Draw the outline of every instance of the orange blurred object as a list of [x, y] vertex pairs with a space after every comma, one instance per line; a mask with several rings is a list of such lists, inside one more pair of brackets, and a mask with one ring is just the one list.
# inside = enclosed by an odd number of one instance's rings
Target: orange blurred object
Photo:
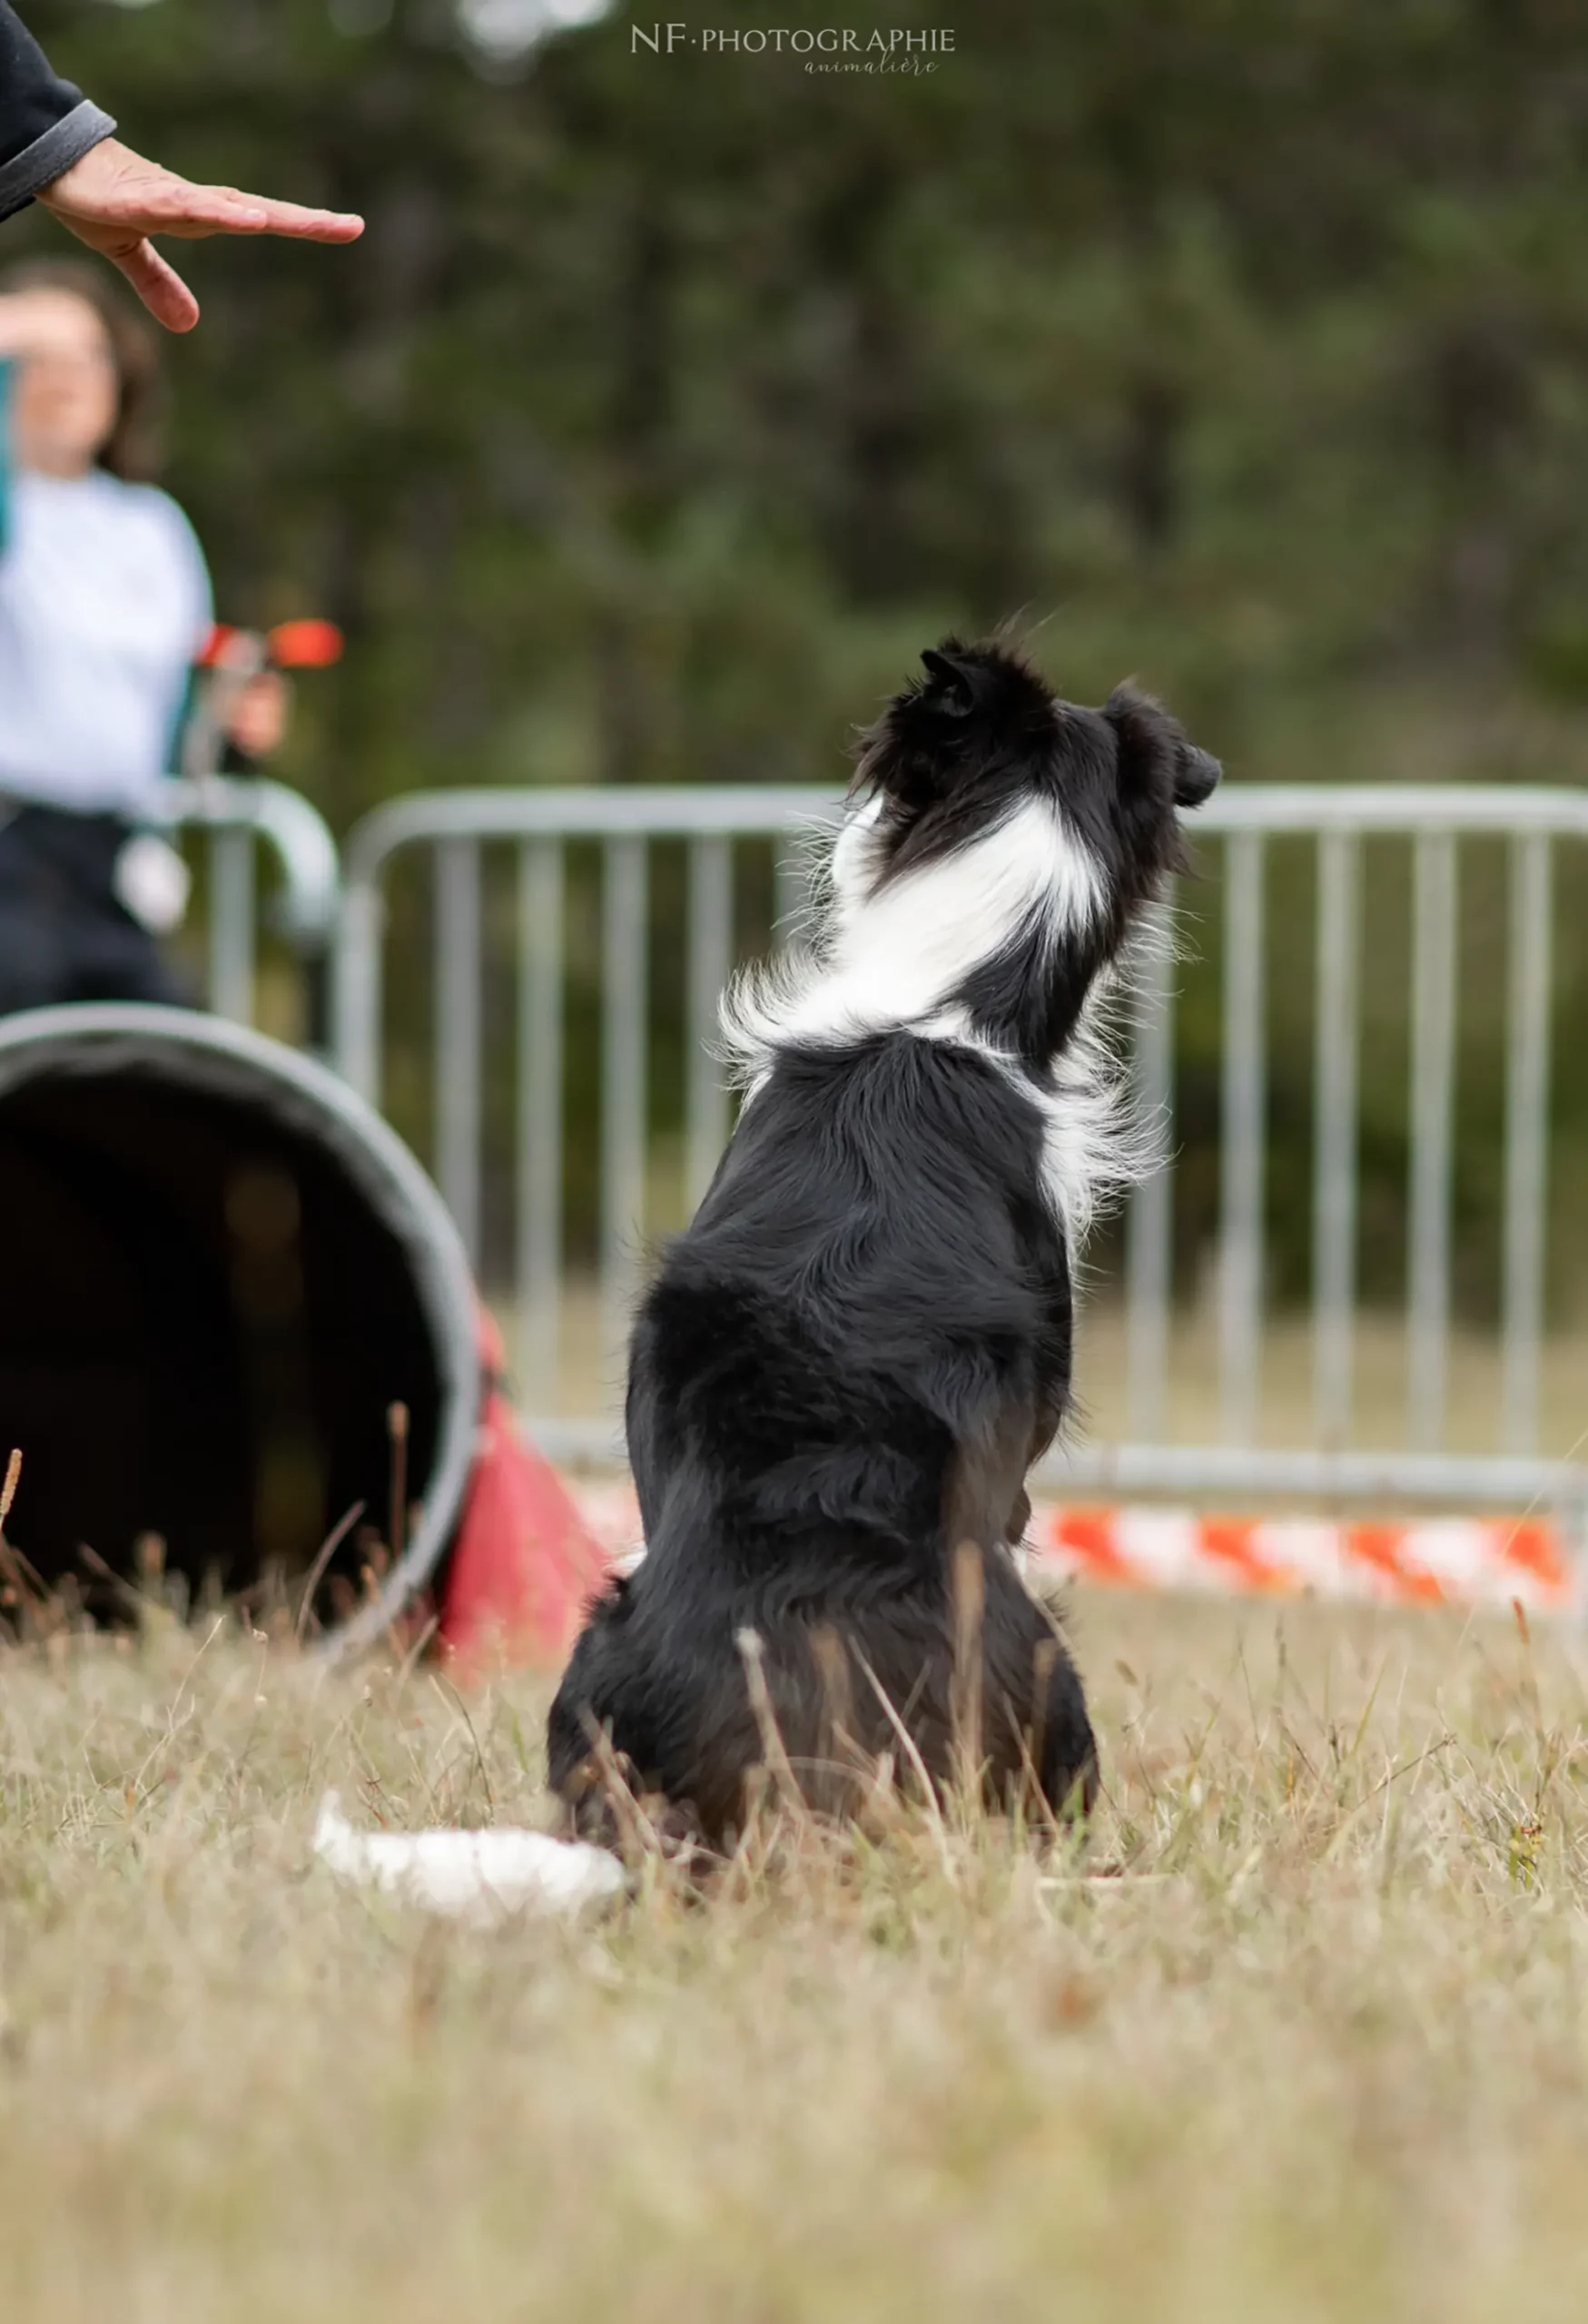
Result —
[[557, 1472], [525, 1439], [498, 1382], [503, 1353], [495, 1324], [482, 1313], [480, 1336], [485, 1395], [477, 1450], [444, 1586], [439, 1640], [464, 1673], [480, 1674], [505, 1661], [560, 1667], [584, 1621], [589, 1605], [607, 1580], [608, 1561]]
[[279, 668], [307, 668], [330, 666], [341, 659], [344, 641], [340, 630], [330, 621], [318, 618], [303, 618], [277, 625], [267, 633], [266, 643], [271, 661]]
[[197, 659], [202, 668], [314, 668], [330, 666], [340, 659], [344, 647], [343, 635], [335, 624], [315, 616], [280, 623], [262, 635], [235, 625], [215, 625]]

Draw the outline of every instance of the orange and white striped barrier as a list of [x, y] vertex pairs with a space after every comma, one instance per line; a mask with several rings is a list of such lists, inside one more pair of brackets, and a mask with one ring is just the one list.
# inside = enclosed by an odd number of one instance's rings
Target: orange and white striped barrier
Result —
[[1150, 1588], [1301, 1594], [1408, 1603], [1507, 1604], [1516, 1600], [1528, 1609], [1563, 1610], [1574, 1601], [1573, 1569], [1558, 1530], [1545, 1520], [1445, 1518], [1371, 1522], [1322, 1518], [1228, 1517], [1149, 1508], [1049, 1506], [1035, 1512], [1029, 1542], [1035, 1561], [1050, 1569], [1107, 1583]]
[[[1150, 1589], [1317, 1596], [1386, 1602], [1504, 1606], [1516, 1600], [1531, 1610], [1565, 1610], [1577, 1601], [1573, 1565], [1559, 1530], [1546, 1519], [1433, 1518], [1367, 1521], [1324, 1518], [1218, 1516], [1145, 1506], [1096, 1507], [1048, 1503], [1035, 1507], [1027, 1542], [1029, 1561], [1041, 1570], [1107, 1584]], [[636, 1561], [645, 1547], [632, 1485], [626, 1480], [575, 1482], [571, 1487], [587, 1527], [616, 1568]]]

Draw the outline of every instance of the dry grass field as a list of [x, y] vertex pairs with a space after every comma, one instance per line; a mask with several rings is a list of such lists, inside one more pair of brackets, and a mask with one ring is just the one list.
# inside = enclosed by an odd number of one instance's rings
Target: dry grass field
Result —
[[658, 1870], [602, 1922], [460, 1930], [338, 1886], [308, 1847], [315, 1802], [334, 1783], [358, 1821], [543, 1818], [537, 1732], [546, 1682], [516, 1677], [461, 1699], [422, 1666], [327, 1672], [281, 1642], [149, 1616], [141, 1636], [5, 1650], [0, 1665], [0, 2312], [14, 2324], [433, 2324], [442, 2317], [766, 2324], [821, 2319], [1129, 2319], [1134, 2324], [1580, 2319], [1588, 2309], [1588, 1642], [1499, 1620], [1129, 1599], [1078, 1594], [1071, 1621], [1104, 1739], [1108, 1797], [1085, 1847], [1041, 1860], [1001, 1827], [915, 1815], [873, 1845], [773, 1830], [705, 1903]]

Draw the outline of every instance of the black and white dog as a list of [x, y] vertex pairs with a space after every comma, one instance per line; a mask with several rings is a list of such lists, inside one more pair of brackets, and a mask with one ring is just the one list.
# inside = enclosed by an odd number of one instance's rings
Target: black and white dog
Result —
[[638, 1790], [660, 1793], [712, 1842], [733, 1835], [774, 1719], [788, 1762], [813, 1804], [841, 1809], [858, 1797], [856, 1770], [887, 1753], [944, 1784], [954, 1775], [965, 1636], [955, 1594], [968, 1544], [978, 1557], [980, 1756], [991, 1800], [1032, 1787], [1050, 1812], [1093, 1793], [1097, 1758], [1080, 1684], [1049, 1615], [1024, 1589], [1011, 1553], [1030, 1516], [1023, 1480], [1065, 1416], [1071, 1382], [1071, 1261], [1099, 1198], [1134, 1175], [1129, 1113], [1099, 1025], [1104, 991], [1132, 925], [1180, 858], [1178, 812], [1208, 798], [1220, 770], [1154, 702], [1122, 688], [1099, 711], [1064, 703], [1011, 650], [948, 641], [865, 737], [816, 947], [786, 972], [761, 971], [727, 996], [724, 1027], [749, 1093], [737, 1129], [692, 1225], [667, 1252], [632, 1336], [627, 1441], [648, 1555], [593, 1609], [549, 1715], [550, 1779], [587, 1829], [604, 1826], [602, 1730]]

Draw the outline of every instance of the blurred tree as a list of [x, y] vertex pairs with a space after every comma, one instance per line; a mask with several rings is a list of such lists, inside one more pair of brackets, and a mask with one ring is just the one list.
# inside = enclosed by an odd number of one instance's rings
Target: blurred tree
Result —
[[[344, 623], [352, 650], [310, 705], [298, 765], [340, 823], [398, 787], [463, 780], [837, 779], [841, 740], [940, 629], [1020, 617], [1067, 691], [1092, 699], [1130, 669], [1166, 693], [1238, 777], [1583, 776], [1588, 667], [1588, 280], [1579, 251], [1588, 191], [1588, 52], [1579, 0], [981, 0], [932, 74], [818, 74], [794, 55], [649, 52], [621, 10], [520, 48], [526, 31], [596, 14], [597, 0], [30, 0], [28, 14], [61, 65], [119, 114], [131, 141], [182, 170], [367, 212], [368, 241], [349, 254], [235, 243], [192, 253], [205, 326], [170, 353], [178, 388], [173, 485], [198, 521], [233, 617], [321, 609]], [[1365, 1089], [1368, 1148], [1400, 1168], [1399, 1091]], [[1210, 1001], [1188, 1007], [1189, 1102], [1209, 1110]], [[1280, 1058], [1275, 1105], [1305, 1158], [1307, 1062]], [[718, 0], [690, 29], [762, 30], [811, 13]], [[858, 30], [950, 21], [942, 13], [840, 4], [819, 21]], [[1474, 1081], [1473, 1152], [1493, 1130], [1494, 1072]], [[1588, 980], [1576, 956], [1566, 1026], [1588, 1033]], [[1305, 1275], [1302, 1226], [1284, 1265]]]
[[[652, 54], [614, 15], [512, 54], [513, 39], [559, 13], [525, 0], [34, 0], [40, 32], [142, 142], [185, 168], [365, 207], [370, 240], [347, 258], [262, 246], [196, 252], [207, 327], [172, 355], [179, 380], [176, 486], [200, 519], [232, 611], [317, 601], [346, 621], [357, 647], [339, 684], [331, 804], [342, 816], [397, 783], [487, 775], [832, 773], [834, 735], [887, 684], [924, 628], [1057, 612], [1060, 674], [1095, 691], [1129, 665], [1184, 692], [1246, 772], [1333, 773], [1351, 685], [1412, 691], [1445, 747], [1437, 699], [1449, 679], [1545, 702], [1588, 683], [1579, 651], [1588, 294], [1573, 245], [1584, 198], [1588, 54], [1571, 0], [1319, 0], [1278, 14], [1244, 0], [987, 0], [931, 76], [816, 74], [790, 54]], [[775, 8], [728, 5], [711, 22], [740, 33], [777, 23]], [[915, 12], [836, 7], [835, 25], [919, 24]], [[1333, 705], [1308, 738], [1318, 688]]]

